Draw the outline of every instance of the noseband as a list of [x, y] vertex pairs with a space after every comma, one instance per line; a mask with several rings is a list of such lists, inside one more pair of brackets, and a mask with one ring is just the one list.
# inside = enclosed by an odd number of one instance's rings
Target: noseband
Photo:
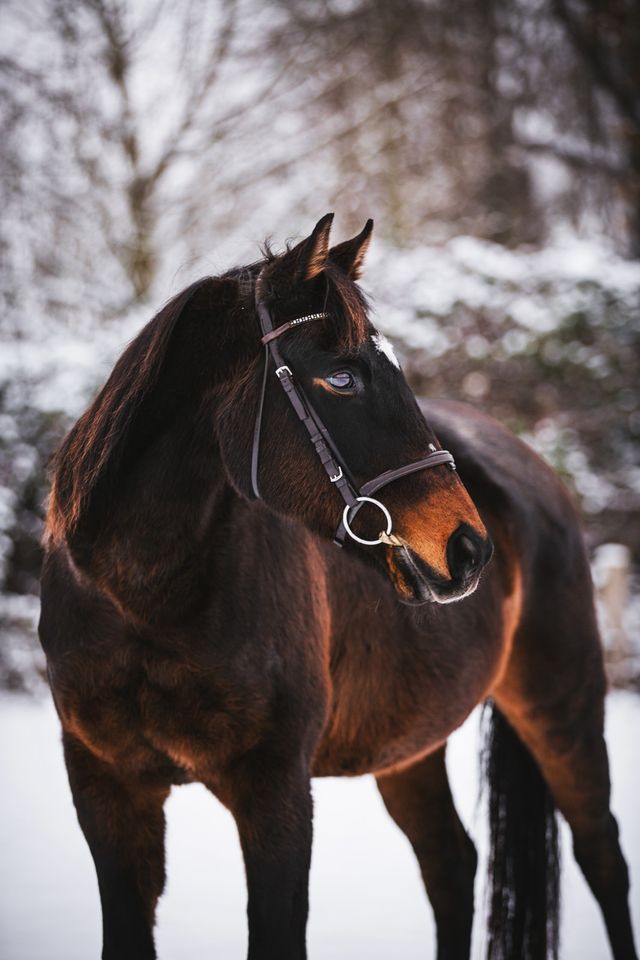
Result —
[[[254, 429], [251, 468], [251, 479], [254, 496], [260, 500], [258, 479], [261, 427], [270, 357], [273, 361], [276, 376], [295, 412], [305, 428], [330, 481], [339, 492], [346, 504], [334, 538], [336, 544], [342, 548], [347, 534], [360, 544], [373, 546], [387, 541], [392, 531], [392, 518], [386, 506], [371, 495], [391, 482], [424, 469], [446, 464], [455, 471], [455, 462], [450, 452], [432, 447], [432, 452], [423, 459], [383, 473], [358, 488], [327, 429], [299, 383], [295, 381], [292, 371], [284, 362], [278, 346], [278, 337], [304, 323], [329, 318], [326, 312], [310, 314], [293, 320], [274, 328], [270, 312], [264, 301], [257, 299], [256, 306], [262, 333], [261, 342], [264, 346], [264, 366], [260, 398]], [[365, 502], [379, 507], [385, 518], [386, 527], [376, 540], [367, 540], [357, 536], [349, 525]]]

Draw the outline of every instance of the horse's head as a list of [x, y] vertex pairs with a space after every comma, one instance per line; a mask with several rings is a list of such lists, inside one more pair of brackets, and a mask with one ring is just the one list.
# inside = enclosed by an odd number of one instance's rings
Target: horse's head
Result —
[[[388, 341], [369, 322], [365, 299], [355, 282], [371, 237], [371, 220], [356, 238], [329, 249], [330, 215], [321, 220], [310, 236], [281, 256], [269, 256], [261, 268], [253, 293], [275, 329], [301, 318], [277, 337], [277, 356], [262, 353], [257, 318], [255, 322], [255, 358], [238, 379], [219, 416], [219, 440], [228, 471], [235, 487], [249, 497], [259, 494], [273, 510], [298, 519], [322, 536], [333, 539], [346, 505], [334, 480], [343, 470], [356, 494], [371, 478], [428, 457], [440, 446], [420, 411]], [[345, 547], [383, 568], [405, 603], [450, 602], [473, 592], [491, 552], [490, 540], [475, 507], [455, 471], [447, 461], [394, 479], [375, 494], [391, 516], [392, 532], [379, 506], [364, 502], [359, 510], [346, 512], [351, 531], [362, 540], [383, 540], [377, 546], [365, 546], [348, 536]], [[280, 359], [299, 393], [298, 397], [326, 430], [327, 454], [331, 456], [330, 470], [323, 467], [294, 403], [289, 403], [275, 370]], [[265, 362], [267, 369], [261, 421], [255, 426]], [[250, 482], [253, 450], [254, 484]]]
[[[279, 354], [306, 404], [327, 430], [331, 469], [324, 469], [306, 430], [281, 387], [272, 356], [261, 351], [259, 325], [255, 320], [255, 357], [223, 404], [219, 425], [220, 446], [233, 483], [245, 496], [259, 495], [274, 511], [298, 518], [320, 535], [333, 539], [346, 505], [331, 478], [344, 470], [356, 495], [370, 478], [426, 458], [440, 447], [417, 405], [389, 342], [369, 322], [365, 299], [356, 283], [371, 236], [371, 220], [358, 236], [331, 249], [328, 242], [332, 216], [323, 217], [310, 236], [281, 256], [269, 256], [261, 267], [251, 296], [266, 307], [273, 328], [308, 317], [276, 338]], [[432, 599], [444, 604], [473, 592], [491, 552], [491, 543], [476, 509], [452, 466], [446, 462], [394, 479], [375, 495], [391, 516], [392, 532], [379, 507], [365, 502], [357, 512], [347, 511], [351, 531], [362, 540], [384, 540], [376, 546], [364, 546], [348, 536], [345, 547], [383, 568], [404, 601], [417, 604]], [[255, 417], [260, 404], [263, 362], [267, 368], [261, 419], [255, 430]], [[255, 489], [250, 485], [252, 450]], [[255, 310], [253, 299], [244, 310]]]

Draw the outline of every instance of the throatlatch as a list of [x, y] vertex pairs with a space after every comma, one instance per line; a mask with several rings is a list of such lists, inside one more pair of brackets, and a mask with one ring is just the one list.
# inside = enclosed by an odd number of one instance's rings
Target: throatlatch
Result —
[[[364, 484], [358, 489], [321, 418], [304, 392], [301, 385], [296, 383], [290, 367], [285, 363], [278, 346], [278, 337], [304, 323], [328, 318], [329, 314], [324, 312], [305, 315], [274, 328], [269, 309], [265, 302], [256, 298], [256, 307], [262, 332], [261, 342], [264, 346], [264, 367], [261, 391], [254, 429], [251, 466], [251, 479], [254, 496], [260, 500], [258, 476], [262, 418], [270, 356], [273, 361], [276, 376], [298, 417], [305, 427], [330, 481], [346, 502], [333, 542], [342, 547], [347, 535], [362, 545], [372, 546], [389, 541], [392, 531], [392, 519], [387, 507], [371, 495], [395, 480], [422, 470], [444, 464], [455, 470], [455, 461], [450, 451], [434, 449], [423, 459], [383, 473]], [[376, 540], [366, 540], [356, 535], [351, 529], [350, 524], [365, 502], [379, 507], [387, 524]]]

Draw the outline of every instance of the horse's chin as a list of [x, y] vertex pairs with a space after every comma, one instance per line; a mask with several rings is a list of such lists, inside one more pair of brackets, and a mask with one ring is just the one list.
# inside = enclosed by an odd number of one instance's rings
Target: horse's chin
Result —
[[392, 561], [390, 565], [395, 573], [392, 577], [400, 601], [407, 606], [421, 606], [428, 603], [443, 604], [454, 603], [471, 595], [477, 588], [480, 578], [480, 571], [475, 572], [463, 581], [447, 580], [436, 574], [416, 553], [406, 546], [392, 548]]

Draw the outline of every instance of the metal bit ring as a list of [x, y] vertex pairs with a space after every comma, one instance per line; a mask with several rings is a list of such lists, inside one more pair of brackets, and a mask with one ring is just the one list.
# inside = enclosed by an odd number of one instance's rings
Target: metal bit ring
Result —
[[[349, 525], [348, 516], [351, 509], [351, 505], [347, 504], [344, 509], [343, 514], [343, 524], [347, 532], [352, 539], [360, 544], [370, 546], [381, 544], [381, 539], [369, 540], [361, 538], [352, 531]], [[387, 527], [384, 532], [388, 537], [391, 533], [392, 527], [392, 518], [386, 506], [376, 499], [366, 496], [361, 496], [356, 498], [358, 502], [368, 502], [379, 508], [383, 513], [386, 519]]]

